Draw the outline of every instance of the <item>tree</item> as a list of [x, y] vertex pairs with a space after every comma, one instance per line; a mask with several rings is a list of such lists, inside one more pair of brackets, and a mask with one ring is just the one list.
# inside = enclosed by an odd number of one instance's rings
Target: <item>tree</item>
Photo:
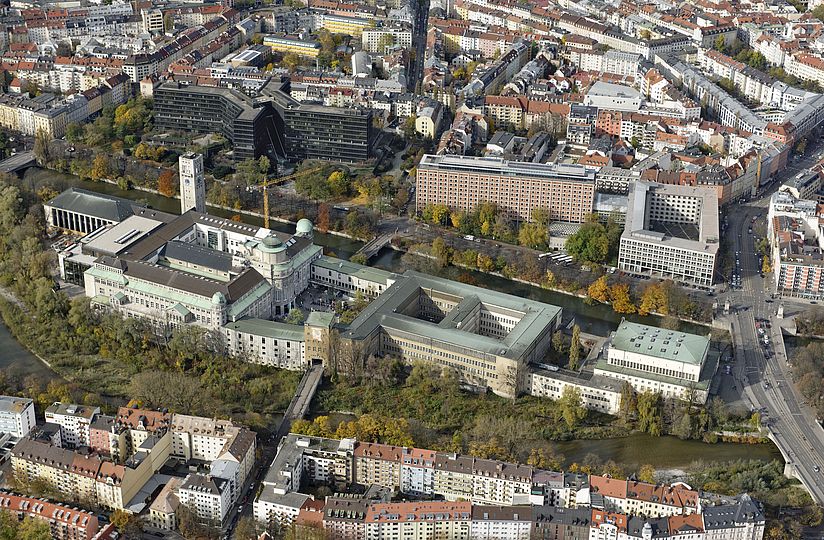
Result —
[[107, 179], [111, 176], [109, 157], [105, 154], [101, 152], [94, 156], [90, 173], [90, 178], [95, 181], [103, 179]]
[[238, 521], [234, 535], [235, 540], [255, 540], [257, 536], [254, 519], [249, 516], [243, 516]]
[[726, 41], [723, 35], [720, 35], [715, 39], [713, 48], [718, 51], [724, 52], [726, 49]]
[[317, 221], [316, 226], [319, 232], [325, 233], [328, 232], [330, 224], [330, 210], [328, 205], [322, 202], [318, 207]]
[[49, 161], [50, 157], [49, 145], [51, 140], [47, 133], [41, 129], [36, 132], [34, 147], [33, 151], [35, 156], [39, 163], [44, 165]]
[[566, 346], [563, 334], [559, 329], [553, 333], [552, 340], [552, 348], [558, 356], [563, 355], [566, 350]]
[[287, 316], [284, 320], [287, 324], [299, 325], [303, 325], [306, 319], [306, 316], [302, 310], [298, 308], [294, 308], [290, 310]]
[[291, 72], [295, 72], [301, 62], [300, 56], [292, 52], [290, 52], [283, 56], [282, 62], [285, 67]]
[[593, 282], [588, 288], [588, 296], [594, 300], [603, 303], [609, 302], [609, 296], [610, 288], [609, 288], [607, 276], [603, 275]]
[[159, 193], [167, 197], [172, 197], [176, 194], [177, 183], [175, 180], [175, 176], [173, 171], [169, 169], [164, 169], [158, 177], [158, 189]]
[[637, 394], [637, 402], [639, 429], [644, 432], [654, 436], [660, 436], [663, 431], [663, 420], [661, 412], [661, 394], [648, 390]]
[[603, 264], [606, 260], [610, 250], [609, 240], [606, 229], [601, 223], [591, 222], [582, 225], [579, 230], [568, 238], [565, 244], [565, 248], [568, 254], [572, 256], [576, 261], [592, 265], [598, 265]]
[[434, 257], [439, 267], [443, 268], [449, 265], [451, 256], [450, 251], [442, 237], [438, 236], [433, 241], [431, 247], [431, 253]]
[[531, 216], [533, 222], [545, 228], [548, 228], [550, 224], [550, 218], [549, 211], [545, 208], [537, 207], [532, 209]]
[[579, 325], [575, 324], [572, 331], [572, 335], [569, 352], [569, 361], [568, 368], [576, 372], [579, 367], [581, 347], [580, 344], [580, 336], [581, 330]]
[[630, 314], [635, 313], [636, 308], [632, 301], [629, 291], [629, 285], [624, 283], [616, 283], [610, 287], [610, 298], [613, 310], [617, 313], [622, 314]]
[[333, 197], [341, 197], [349, 193], [350, 185], [349, 179], [345, 172], [339, 170], [331, 172], [327, 179], [327, 183], [330, 191]]
[[519, 244], [526, 247], [534, 248], [538, 248], [546, 245], [548, 236], [548, 230], [541, 225], [534, 223], [525, 223], [521, 225], [518, 237]]
[[129, 540], [140, 540], [142, 537], [143, 528], [141, 520], [135, 515], [121, 510], [117, 510], [112, 513], [110, 520], [121, 534], [124, 539]]
[[621, 396], [619, 408], [619, 414], [624, 423], [627, 424], [634, 418], [637, 413], [637, 403], [636, 394], [633, 388], [626, 380], [622, 385], [621, 390]]
[[656, 481], [655, 474], [656, 476], [656, 469], [651, 465], [647, 464], [643, 464], [640, 468], [638, 475], [638, 478], [640, 481], [654, 484]]
[[572, 429], [582, 420], [586, 417], [587, 412], [581, 403], [581, 394], [578, 388], [571, 386], [566, 386], [563, 391], [558, 403], [562, 415], [568, 427]]
[[639, 314], [644, 315], [655, 312], [664, 315], [669, 314], [669, 304], [665, 289], [659, 284], [650, 284], [644, 289], [638, 309]]
[[811, 14], [820, 21], [824, 22], [824, 5], [817, 5], [812, 11], [811, 9]]
[[387, 48], [391, 48], [395, 43], [395, 38], [393, 34], [387, 33], [382, 35], [379, 39], [377, 43], [377, 53], [385, 54]]
[[761, 271], [765, 274], [770, 273], [772, 269], [770, 263], [769, 258], [765, 256], [763, 258]]

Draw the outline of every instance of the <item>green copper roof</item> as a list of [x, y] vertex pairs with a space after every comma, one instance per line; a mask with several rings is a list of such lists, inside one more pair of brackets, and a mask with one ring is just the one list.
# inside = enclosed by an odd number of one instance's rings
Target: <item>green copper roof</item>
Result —
[[280, 339], [299, 342], [304, 342], [304, 326], [296, 325], [254, 318], [243, 318], [235, 322], [226, 323], [225, 328], [237, 331], [243, 333], [275, 339]]
[[316, 327], [323, 327], [327, 328], [331, 327], [334, 321], [334, 314], [325, 312], [311, 311], [308, 316], [305, 324]]
[[610, 346], [617, 350], [642, 354], [668, 360], [701, 366], [706, 357], [709, 349], [709, 339], [703, 336], [649, 326], [623, 320], [613, 336]]

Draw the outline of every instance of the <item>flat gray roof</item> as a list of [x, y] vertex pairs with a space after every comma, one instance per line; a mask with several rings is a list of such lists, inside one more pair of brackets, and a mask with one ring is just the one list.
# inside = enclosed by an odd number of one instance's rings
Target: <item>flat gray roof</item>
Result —
[[550, 180], [555, 179], [588, 181], [595, 182], [595, 171], [582, 165], [564, 164], [547, 164], [527, 162], [510, 161], [497, 157], [480, 157], [449, 155], [437, 155], [425, 154], [420, 163], [418, 169], [448, 170], [476, 174], [538, 178]]
[[663, 359], [695, 365], [702, 365], [708, 354], [710, 341], [707, 337], [673, 330], [669, 330], [623, 320], [612, 336], [610, 347], [619, 350], [652, 356]]

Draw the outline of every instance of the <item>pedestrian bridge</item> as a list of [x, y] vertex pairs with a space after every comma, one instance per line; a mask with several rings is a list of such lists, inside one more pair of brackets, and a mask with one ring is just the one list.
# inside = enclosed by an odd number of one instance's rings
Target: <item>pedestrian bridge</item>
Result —
[[290, 404], [285, 413], [277, 432], [278, 439], [289, 433], [293, 421], [301, 419], [305, 416], [322, 378], [323, 370], [323, 366], [319, 364], [311, 366], [304, 374], [299, 383], [294, 396]]

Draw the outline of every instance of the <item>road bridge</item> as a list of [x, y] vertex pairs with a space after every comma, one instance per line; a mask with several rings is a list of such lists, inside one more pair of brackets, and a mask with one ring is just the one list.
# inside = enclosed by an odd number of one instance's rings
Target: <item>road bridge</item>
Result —
[[36, 160], [33, 151], [27, 151], [18, 153], [0, 162], [0, 172], [9, 173], [15, 173], [26, 168], [36, 165]]

